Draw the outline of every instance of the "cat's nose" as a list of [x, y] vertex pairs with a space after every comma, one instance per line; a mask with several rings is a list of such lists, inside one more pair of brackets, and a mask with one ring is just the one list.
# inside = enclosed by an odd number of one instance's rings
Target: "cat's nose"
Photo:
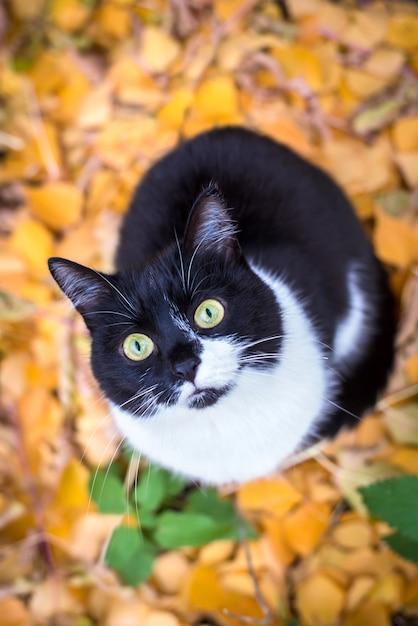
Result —
[[201, 361], [197, 356], [191, 356], [178, 361], [177, 361], [172, 364], [172, 370], [175, 375], [185, 380], [193, 383], [195, 378], [197, 369]]

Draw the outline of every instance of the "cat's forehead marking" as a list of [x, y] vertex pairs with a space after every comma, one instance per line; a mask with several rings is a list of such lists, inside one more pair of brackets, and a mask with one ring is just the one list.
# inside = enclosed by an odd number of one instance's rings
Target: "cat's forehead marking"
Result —
[[183, 332], [190, 336], [194, 337], [195, 333], [194, 333], [186, 316], [180, 312], [178, 306], [174, 303], [164, 294], [164, 299], [169, 307], [169, 311], [170, 317], [175, 325]]

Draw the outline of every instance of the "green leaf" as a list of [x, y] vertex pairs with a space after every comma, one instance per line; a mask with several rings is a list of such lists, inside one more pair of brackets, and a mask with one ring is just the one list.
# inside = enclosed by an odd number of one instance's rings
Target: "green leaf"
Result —
[[217, 521], [225, 523], [237, 523], [237, 514], [232, 501], [227, 499], [221, 499], [218, 494], [217, 490], [213, 488], [206, 488], [204, 489], [197, 489], [191, 492], [188, 498], [186, 509], [188, 510], [205, 514]]
[[149, 530], [155, 528], [157, 521], [157, 517], [156, 513], [142, 509], [137, 509], [136, 512], [137, 520], [141, 528]]
[[149, 511], [153, 511], [159, 508], [162, 504], [167, 495], [168, 479], [168, 475], [166, 471], [159, 467], [149, 465], [143, 472], [140, 477], [134, 493], [134, 498], [138, 505], [142, 508]]
[[188, 483], [187, 479], [181, 476], [165, 470], [167, 475], [167, 479], [166, 492], [168, 496], [173, 497], [177, 496], [184, 490]]
[[410, 198], [412, 194], [404, 190], [397, 189], [386, 193], [377, 195], [376, 199], [380, 207], [389, 215], [393, 217], [400, 217], [407, 213], [410, 202]]
[[411, 475], [404, 475], [377, 482], [365, 487], [361, 487], [360, 491], [363, 497], [365, 503], [372, 515], [383, 520], [396, 529], [403, 535], [414, 541], [418, 541], [418, 477]]
[[187, 546], [199, 546], [204, 545], [214, 540], [221, 539], [237, 538], [237, 531], [235, 526], [229, 522], [222, 523], [203, 513], [191, 511], [184, 511], [180, 512], [172, 511], [167, 511], [158, 516], [157, 526], [154, 535], [155, 541], [161, 546], [165, 548], [172, 549]]
[[413, 540], [399, 532], [395, 532], [395, 533], [385, 538], [385, 541], [394, 552], [413, 563], [418, 564], [418, 541]]
[[113, 532], [106, 550], [105, 557], [105, 563], [110, 567], [116, 570], [124, 582], [133, 586], [148, 579], [152, 571], [153, 564], [156, 554], [156, 548], [149, 542], [143, 540], [140, 533], [139, 529], [125, 526], [119, 526]]
[[130, 509], [123, 484], [120, 478], [116, 475], [115, 470], [100, 470], [90, 475], [89, 484], [89, 488], [92, 500], [94, 501], [101, 513], [114, 513], [112, 514], [126, 513]]

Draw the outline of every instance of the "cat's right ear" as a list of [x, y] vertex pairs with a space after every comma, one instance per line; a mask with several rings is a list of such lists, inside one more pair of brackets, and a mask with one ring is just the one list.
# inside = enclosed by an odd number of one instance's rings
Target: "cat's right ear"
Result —
[[89, 314], [93, 313], [97, 308], [100, 300], [114, 288], [110, 281], [110, 277], [106, 275], [72, 261], [58, 257], [51, 257], [48, 261], [48, 265], [51, 273], [60, 288], [64, 293], [72, 302], [74, 306], [84, 318], [87, 325], [90, 329], [93, 320], [89, 318]]

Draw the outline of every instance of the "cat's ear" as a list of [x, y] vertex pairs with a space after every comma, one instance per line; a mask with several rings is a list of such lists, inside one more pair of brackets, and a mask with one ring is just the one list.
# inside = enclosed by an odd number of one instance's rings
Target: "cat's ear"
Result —
[[184, 242], [184, 248], [189, 254], [193, 254], [196, 250], [203, 252], [210, 252], [224, 257], [230, 261], [237, 261], [241, 256], [241, 249], [236, 234], [236, 228], [234, 223], [231, 219], [224, 199], [215, 185], [211, 185], [201, 193], [193, 205], [185, 231]]
[[69, 260], [57, 257], [52, 257], [48, 261], [50, 271], [57, 284], [85, 319], [86, 324], [90, 329], [94, 322], [94, 314], [89, 320], [89, 314], [92, 314], [97, 308], [100, 301], [115, 288], [110, 281], [110, 277], [106, 275], [84, 266]]

